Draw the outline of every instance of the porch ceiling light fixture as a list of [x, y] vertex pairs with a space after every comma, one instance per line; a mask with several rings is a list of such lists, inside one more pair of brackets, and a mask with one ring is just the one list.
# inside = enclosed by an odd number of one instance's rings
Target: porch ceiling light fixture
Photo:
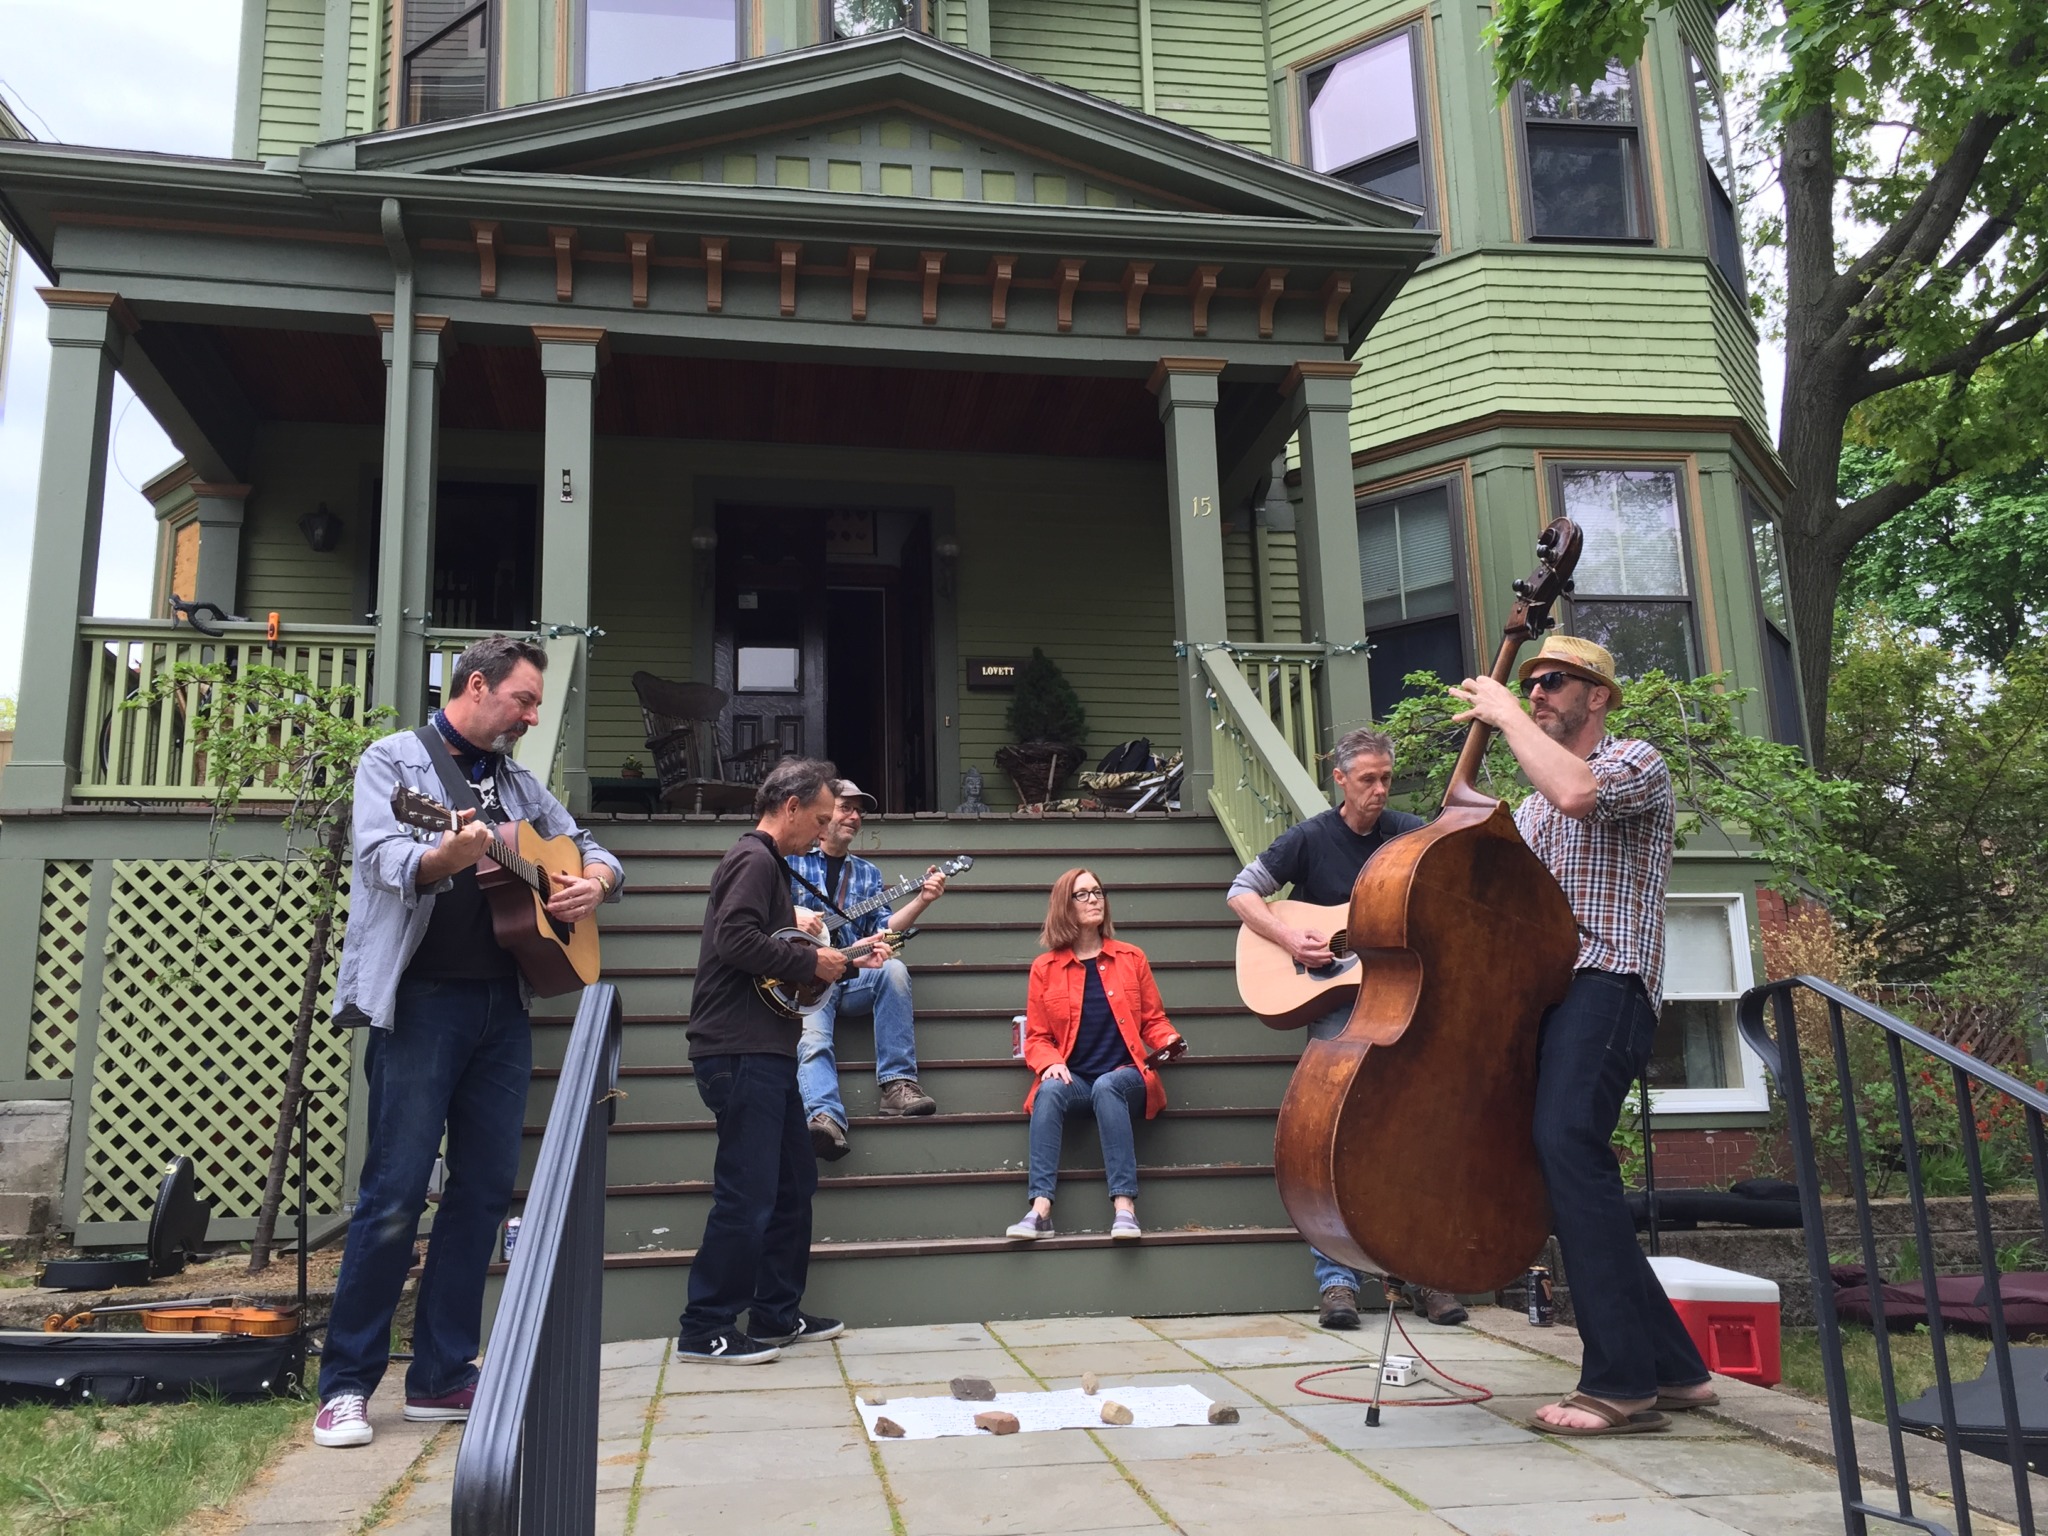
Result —
[[298, 525], [311, 550], [317, 553], [328, 553], [338, 547], [345, 526], [341, 518], [331, 512], [324, 502], [298, 520]]
[[961, 547], [955, 538], [943, 537], [936, 541], [933, 547], [937, 557], [950, 562], [958, 559]]
[[707, 553], [716, 549], [718, 542], [718, 535], [714, 529], [702, 529], [693, 533], [691, 537], [692, 548], [701, 553]]

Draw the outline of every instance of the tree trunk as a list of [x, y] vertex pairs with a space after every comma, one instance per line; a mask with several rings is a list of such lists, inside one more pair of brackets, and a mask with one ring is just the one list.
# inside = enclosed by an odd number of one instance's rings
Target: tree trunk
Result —
[[[269, 1264], [285, 1178], [304, 1092], [304, 1079], [313, 1025], [332, 932], [336, 894], [351, 827], [347, 801], [333, 810], [315, 881], [323, 899], [311, 931], [306, 966], [285, 1083], [279, 1102], [276, 1136], [250, 1254], [249, 1273], [261, 1273]], [[297, 1241], [304, 1243], [307, 1234], [300, 1232]]]

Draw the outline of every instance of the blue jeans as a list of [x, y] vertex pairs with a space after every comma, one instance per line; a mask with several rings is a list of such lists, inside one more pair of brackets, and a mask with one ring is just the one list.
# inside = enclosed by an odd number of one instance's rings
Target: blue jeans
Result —
[[812, 1198], [817, 1185], [816, 1161], [810, 1143], [794, 1058], [764, 1052], [694, 1057], [693, 1067], [698, 1093], [717, 1121], [712, 1205], [689, 1277], [687, 1306], [679, 1321], [681, 1339], [694, 1344], [734, 1324], [741, 1309], [750, 1310], [750, 1333], [774, 1336], [794, 1332], [806, 1282], [812, 1229]]
[[[1310, 1245], [1317, 1295], [1334, 1286], [1340, 1286], [1358, 1292], [1363, 1290], [1364, 1280], [1360, 1273], [1332, 1259]], [[1351, 1015], [1353, 1005], [1347, 1004], [1311, 1022], [1307, 1028], [1308, 1038], [1316, 1040], [1330, 1039], [1341, 1033]]]
[[446, 1175], [418, 1291], [408, 1397], [437, 1397], [475, 1382], [486, 1271], [516, 1178], [531, 1065], [531, 1034], [516, 978], [400, 982], [391, 1031], [369, 1030], [365, 1051], [368, 1103], [365, 1159], [321, 1358], [320, 1397], [375, 1391], [389, 1363], [392, 1321], [412, 1259], [429, 1179], [446, 1130]]
[[1704, 1383], [1710, 1375], [1639, 1245], [1611, 1142], [1625, 1097], [1648, 1060], [1658, 1022], [1639, 977], [1584, 969], [1576, 975], [1564, 1000], [1545, 1014], [1539, 1027], [1539, 1061], [1534, 1126], [1536, 1151], [1546, 1182], [1584, 1352], [1579, 1391], [1604, 1399], [1651, 1398], [1659, 1388]]
[[1126, 1066], [1090, 1080], [1076, 1075], [1070, 1082], [1040, 1081], [1032, 1106], [1029, 1136], [1028, 1198], [1052, 1198], [1055, 1194], [1065, 1121], [1070, 1112], [1086, 1112], [1096, 1119], [1110, 1197], [1136, 1197], [1137, 1169], [1134, 1123], [1145, 1114], [1146, 1082], [1136, 1066]]
[[844, 1130], [849, 1120], [839, 1089], [834, 1040], [836, 1017], [841, 1013], [873, 1013], [877, 1084], [917, 1078], [911, 986], [906, 965], [893, 957], [877, 970], [855, 970], [847, 981], [829, 990], [824, 1006], [806, 1019], [800, 1040], [798, 1078], [807, 1118], [823, 1111]]

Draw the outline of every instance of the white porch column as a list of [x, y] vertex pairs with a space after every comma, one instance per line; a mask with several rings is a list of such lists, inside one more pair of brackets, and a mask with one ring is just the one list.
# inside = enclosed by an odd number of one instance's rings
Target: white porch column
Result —
[[426, 632], [430, 621], [438, 451], [439, 383], [449, 321], [444, 315], [404, 316], [410, 367], [394, 366], [394, 322], [392, 314], [378, 313], [371, 316], [379, 331], [388, 374], [376, 598], [376, 643], [375, 702], [393, 706], [401, 729], [424, 722], [426, 711]]
[[1367, 659], [1363, 651], [1340, 649], [1364, 644], [1365, 637], [1350, 434], [1351, 382], [1359, 367], [1356, 363], [1312, 360], [1298, 363], [1281, 383], [1282, 392], [1290, 399], [1299, 436], [1303, 497], [1297, 531], [1304, 639], [1339, 648], [1321, 669], [1318, 706], [1323, 727], [1322, 750], [1327, 751], [1345, 731], [1370, 723], [1371, 705]]
[[1206, 687], [1200, 648], [1228, 641], [1221, 529], [1220, 486], [1215, 424], [1223, 359], [1168, 356], [1160, 361], [1148, 382], [1157, 396], [1166, 434], [1166, 462], [1177, 640], [1187, 645], [1187, 655], [1178, 661], [1185, 772], [1180, 803], [1199, 814], [1207, 811], [1214, 770]]
[[[544, 626], [583, 630], [592, 624], [591, 592], [592, 470], [594, 451], [594, 400], [605, 332], [597, 327], [534, 325], [546, 391], [542, 495], [542, 539], [539, 623]], [[549, 678], [550, 689], [576, 688], [565, 704], [562, 774], [565, 802], [575, 811], [587, 810], [589, 775], [586, 759], [587, 688], [577, 678]]]
[[78, 621], [93, 608], [99, 551], [113, 375], [134, 322], [120, 298], [112, 293], [44, 288], [39, 290], [49, 309], [50, 379], [29, 574], [23, 654], [13, 758], [0, 782], [0, 809], [60, 809], [74, 781], [81, 747], [84, 679]]

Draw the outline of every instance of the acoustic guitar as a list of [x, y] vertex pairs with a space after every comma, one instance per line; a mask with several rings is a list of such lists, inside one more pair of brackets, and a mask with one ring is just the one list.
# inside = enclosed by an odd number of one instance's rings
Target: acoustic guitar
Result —
[[[581, 850], [570, 836], [543, 837], [527, 822], [513, 821], [494, 826], [485, 857], [474, 867], [490, 911], [496, 942], [511, 955], [536, 995], [551, 996], [576, 991], [597, 981], [600, 973], [598, 931], [594, 915], [572, 925], [550, 915], [545, 908], [555, 881], [581, 878], [584, 862]], [[392, 794], [392, 811], [399, 823], [435, 833], [459, 827], [458, 813], [422, 793], [399, 784]]]
[[[800, 1020], [820, 1011], [835, 982], [816, 979], [803, 982], [791, 982], [772, 977], [761, 977], [756, 980], [757, 990], [775, 1011], [792, 1020]], [[840, 950], [851, 962], [880, 947], [894, 953], [920, 930], [914, 928], [900, 931], [887, 929]], [[807, 945], [819, 949], [833, 947], [828, 940], [796, 927], [787, 927], [774, 932], [774, 939]]]
[[1351, 951], [1346, 927], [1349, 905], [1325, 906], [1290, 900], [1271, 902], [1268, 909], [1277, 920], [1297, 929], [1326, 935], [1333, 959], [1328, 965], [1312, 969], [1301, 964], [1288, 950], [1245, 927], [1240, 928], [1236, 949], [1236, 974], [1240, 996], [1247, 1009], [1273, 1029], [1300, 1028], [1339, 1008], [1349, 1008], [1357, 997], [1362, 973], [1360, 958]]

